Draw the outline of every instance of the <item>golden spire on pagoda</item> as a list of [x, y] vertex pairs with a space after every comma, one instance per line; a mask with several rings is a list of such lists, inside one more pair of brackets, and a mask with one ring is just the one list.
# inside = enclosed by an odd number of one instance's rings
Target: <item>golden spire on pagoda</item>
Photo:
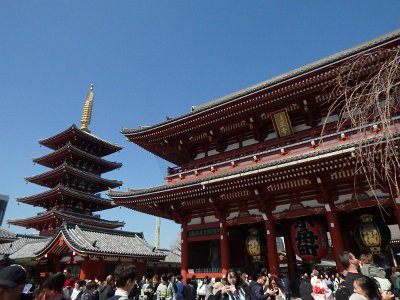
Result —
[[90, 123], [92, 110], [94, 94], [93, 93], [94, 84], [90, 84], [90, 89], [86, 97], [85, 103], [83, 109], [83, 111], [81, 119], [81, 129], [85, 131], [90, 132], [88, 126]]

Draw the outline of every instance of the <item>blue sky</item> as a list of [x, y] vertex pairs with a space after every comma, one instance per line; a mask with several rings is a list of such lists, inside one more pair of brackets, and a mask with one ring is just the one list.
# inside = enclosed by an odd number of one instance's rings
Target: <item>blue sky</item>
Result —
[[[15, 198], [43, 192], [46, 188], [25, 182], [24, 177], [38, 174], [48, 169], [32, 163], [32, 158], [47, 154], [51, 151], [40, 146], [37, 140], [49, 137], [65, 129], [74, 123], [79, 125], [85, 96], [91, 83], [95, 84], [95, 97], [90, 129], [95, 135], [125, 147], [122, 151], [107, 158], [124, 164], [120, 170], [104, 174], [105, 178], [122, 180], [124, 184], [121, 189], [148, 187], [163, 184], [167, 163], [131, 143], [126, 142], [120, 131], [122, 127], [135, 128], [141, 125], [152, 125], [164, 120], [166, 116], [175, 117], [189, 112], [192, 105], [200, 104], [247, 87], [400, 28], [400, 1], [266, 1], [229, 1], [223, 0], [183, 1], [62, 1], [27, 1], [1, 0], [0, 5], [0, 98], [1, 111], [0, 140], [0, 194], [10, 195], [10, 201], [5, 219], [30, 217], [43, 210], [23, 204], [17, 205]], [[153, 217], [122, 208], [100, 213], [103, 218], [126, 221], [125, 231], [143, 231], [147, 240], [154, 245], [155, 221]], [[161, 247], [168, 247], [178, 234], [180, 226], [167, 220], [161, 220]], [[10, 230], [20, 233], [33, 233], [20, 227], [10, 226]]]

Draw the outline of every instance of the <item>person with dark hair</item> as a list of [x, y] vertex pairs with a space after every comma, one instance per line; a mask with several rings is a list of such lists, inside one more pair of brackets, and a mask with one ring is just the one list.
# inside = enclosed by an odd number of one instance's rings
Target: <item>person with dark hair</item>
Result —
[[[286, 300], [286, 295], [284, 290], [281, 285], [281, 281], [276, 277], [275, 276], [271, 276], [269, 280], [269, 285], [267, 291], [267, 293], [271, 295], [270, 296], [271, 299], [276, 300]], [[272, 295], [270, 294], [270, 293], [274, 292], [276, 294]]]
[[368, 300], [380, 300], [381, 296], [376, 281], [371, 278], [367, 276], [363, 276], [356, 278], [353, 283], [354, 294], [351, 295], [349, 299], [352, 300], [358, 299], [362, 299], [362, 298], [358, 296], [360, 295], [364, 297]]
[[176, 286], [175, 279], [175, 275], [171, 272], [167, 274], [168, 281], [167, 286], [168, 291], [172, 296], [172, 300], [176, 300], [177, 287]]
[[275, 291], [270, 291], [266, 293], [264, 293], [264, 286], [267, 281], [267, 277], [265, 272], [260, 272], [255, 276], [256, 280], [252, 280], [249, 284], [249, 290], [250, 300], [264, 300], [270, 298], [270, 297], [275, 295]]
[[184, 285], [182, 281], [183, 278], [181, 274], [177, 275], [177, 279], [176, 286], [177, 290], [176, 295], [176, 300], [183, 300], [184, 296]]
[[341, 283], [341, 287], [336, 291], [335, 296], [336, 300], [347, 300], [353, 292], [353, 283], [355, 279], [361, 276], [358, 271], [359, 267], [359, 261], [354, 255], [354, 254], [348, 251], [343, 251], [339, 256], [340, 264], [346, 269], [346, 273], [345, 280]]
[[81, 300], [96, 300], [98, 299], [98, 295], [96, 292], [97, 286], [96, 282], [92, 281], [90, 281], [86, 283], [86, 288], [81, 297]]
[[192, 291], [191, 299], [193, 299], [193, 300], [197, 298], [197, 291], [198, 285], [196, 275], [192, 275], [191, 279]]
[[114, 274], [116, 289], [114, 296], [108, 298], [108, 300], [124, 300], [129, 299], [128, 296], [135, 283], [136, 275], [136, 270], [135, 266], [127, 264], [119, 264], [115, 269]]
[[157, 296], [156, 291], [159, 284], [159, 278], [157, 274], [156, 274], [154, 275], [153, 275], [152, 279], [150, 282], [150, 283], [144, 292], [147, 296], [148, 300], [156, 300], [157, 298]]
[[184, 287], [184, 300], [192, 300], [196, 299], [194, 297], [192, 280], [189, 278], [188, 277], [186, 285]]
[[54, 274], [50, 274], [45, 281], [42, 286], [42, 288], [37, 297], [36, 300], [62, 300], [64, 297], [63, 289], [65, 278], [64, 274], [60, 272]]
[[114, 279], [113, 275], [108, 275], [104, 284], [99, 287], [99, 300], [105, 300], [113, 296], [114, 294]]
[[157, 296], [157, 300], [172, 300], [172, 294], [169, 292], [168, 287], [168, 278], [166, 274], [162, 274], [160, 278], [160, 283], [157, 288], [156, 292]]
[[63, 288], [64, 298], [69, 299], [71, 296], [72, 291], [74, 287], [74, 283], [75, 283], [72, 277], [71, 270], [70, 268], [65, 268], [63, 272], [63, 274], [65, 277], [65, 279], [63, 284]]
[[302, 300], [312, 300], [313, 298], [311, 295], [312, 291], [313, 293], [313, 288], [311, 284], [310, 279], [307, 275], [303, 275], [305, 276], [302, 276], [301, 282], [299, 286], [299, 290], [300, 296]]
[[222, 287], [221, 294], [221, 299], [228, 300], [245, 300], [247, 299], [247, 295], [248, 293], [246, 288], [245, 288], [241, 278], [236, 269], [229, 269], [226, 274], [226, 277], [228, 281], [228, 284]]
[[20, 300], [22, 296], [22, 292], [24, 288], [27, 278], [27, 272], [23, 266], [17, 265], [13, 265], [3, 268], [0, 272], [0, 300], [6, 299], [13, 300]]
[[83, 280], [78, 280], [75, 282], [75, 286], [73, 290], [72, 291], [70, 299], [73, 300], [80, 300], [83, 293], [83, 289], [86, 284], [87, 283]]
[[207, 291], [208, 277], [207, 275], [198, 285], [197, 290], [197, 295], [199, 300], [205, 300]]

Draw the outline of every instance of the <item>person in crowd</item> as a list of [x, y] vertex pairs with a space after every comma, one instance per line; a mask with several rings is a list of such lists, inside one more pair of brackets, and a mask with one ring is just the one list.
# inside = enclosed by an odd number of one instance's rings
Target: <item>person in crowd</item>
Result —
[[128, 295], [128, 298], [131, 299], [135, 300], [139, 300], [139, 298], [141, 290], [139, 286], [139, 285], [136, 280], [135, 281], [132, 288], [131, 289]]
[[313, 292], [313, 288], [311, 284], [310, 279], [307, 274], [306, 274], [302, 276], [301, 281], [299, 287], [299, 293], [302, 300], [312, 300], [313, 298], [311, 294]]
[[143, 275], [142, 278], [139, 283], [139, 287], [142, 289], [143, 286], [146, 282], [146, 276]]
[[221, 278], [220, 277], [216, 277], [218, 278], [215, 278], [215, 282], [212, 287], [212, 294], [214, 295], [218, 294], [216, 293], [221, 290], [223, 285], [225, 285], [221, 282]]
[[207, 291], [206, 292], [207, 288], [208, 280], [208, 276], [207, 276], [198, 284], [197, 291], [197, 295], [199, 300], [205, 300]]
[[193, 288], [192, 289], [192, 299], [196, 299], [197, 297], [197, 292], [198, 284], [197, 280], [196, 275], [193, 275], [191, 278], [191, 283]]
[[106, 278], [105, 282], [99, 287], [99, 300], [105, 300], [113, 296], [115, 292], [114, 289], [114, 279], [113, 275], [108, 275]]
[[168, 278], [166, 274], [162, 274], [160, 278], [160, 283], [157, 288], [156, 292], [157, 296], [157, 300], [172, 300], [172, 294], [169, 293], [168, 288]]
[[286, 296], [286, 300], [290, 300], [291, 294], [291, 288], [289, 279], [287, 275], [287, 273], [283, 273], [280, 277], [281, 284]]
[[0, 271], [0, 299], [17, 300], [22, 299], [22, 292], [24, 288], [27, 278], [27, 274], [26, 269], [19, 265], [12, 265], [4, 268]]
[[371, 277], [387, 278], [386, 277], [386, 273], [385, 271], [378, 268], [374, 263], [373, 259], [373, 255], [370, 253], [366, 254], [364, 254], [364, 261], [361, 267], [361, 273], [366, 276]]
[[65, 270], [64, 268], [63, 275], [65, 276], [65, 280], [63, 286], [64, 299], [69, 299], [71, 296], [72, 291], [74, 287], [74, 281], [71, 273], [71, 269], [67, 268]]
[[125, 264], [119, 264], [115, 269], [114, 274], [116, 289], [114, 296], [107, 299], [110, 300], [127, 300], [129, 295], [129, 291], [131, 290], [135, 283], [136, 275], [136, 269], [133, 265]]
[[80, 300], [83, 293], [84, 288], [86, 284], [87, 283], [83, 280], [77, 280], [74, 285], [74, 289], [72, 291], [70, 299], [73, 300]]
[[209, 298], [212, 294], [213, 296], [213, 285], [215, 281], [214, 277], [213, 279], [207, 277], [206, 294], [205, 300], [209, 300]]
[[66, 279], [64, 274], [60, 272], [57, 273], [49, 275], [44, 282], [40, 291], [37, 297], [36, 296], [36, 300], [60, 300], [65, 299], [63, 290], [65, 279]]
[[140, 293], [141, 299], [146, 300], [148, 300], [148, 297], [146, 293], [148, 286], [149, 288], [150, 282], [148, 278], [145, 278], [145, 281], [141, 288], [141, 295]]
[[187, 279], [187, 283], [184, 287], [184, 300], [192, 300], [196, 299], [194, 297], [193, 289], [194, 289], [192, 284], [192, 280], [189, 278]]
[[183, 300], [184, 296], [184, 285], [182, 281], [183, 278], [182, 275], [179, 274], [177, 277], [176, 288], [177, 288], [176, 295], [176, 300]]
[[255, 276], [256, 280], [252, 280], [249, 284], [249, 296], [250, 300], [264, 300], [270, 298], [270, 297], [275, 296], [275, 291], [270, 291], [266, 293], [264, 293], [264, 289], [263, 288], [267, 279], [266, 273], [262, 272], [260, 272]]
[[159, 283], [159, 278], [157, 274], [154, 274], [150, 283], [145, 292], [148, 298], [148, 300], [156, 300], [157, 298], [157, 293], [156, 293]]
[[360, 276], [362, 277], [357, 277], [353, 282], [353, 287], [354, 293], [350, 296], [349, 300], [379, 300], [381, 299], [381, 295], [379, 291], [377, 283], [371, 278], [367, 276]]
[[83, 293], [82, 292], [81, 300], [98, 300], [99, 295], [98, 294], [97, 290], [96, 292], [97, 286], [97, 285], [95, 281], [90, 281], [86, 283], [86, 287]]
[[177, 289], [175, 281], [175, 275], [171, 272], [167, 274], [168, 279], [168, 283], [167, 289], [168, 287], [168, 293], [172, 295], [172, 300], [176, 300], [176, 293]]
[[354, 255], [354, 254], [348, 251], [344, 251], [340, 253], [339, 258], [340, 262], [345, 269], [346, 272], [345, 279], [341, 284], [341, 287], [336, 291], [335, 296], [336, 300], [348, 300], [353, 291], [353, 283], [355, 279], [361, 276], [358, 271], [359, 267], [359, 261]]
[[267, 291], [268, 294], [270, 294], [270, 292], [275, 292], [275, 294], [270, 296], [271, 299], [281, 300], [285, 300], [286, 299], [286, 295], [284, 290], [281, 285], [281, 281], [276, 277], [275, 276], [271, 276], [269, 280], [269, 285]]
[[245, 300], [247, 296], [247, 291], [238, 272], [234, 269], [229, 269], [226, 274], [226, 277], [228, 281], [228, 284], [222, 287], [221, 294], [221, 299], [230, 300]]
[[334, 287], [333, 283], [328, 274], [325, 274], [324, 277], [323, 281], [328, 288], [333, 292], [334, 291]]

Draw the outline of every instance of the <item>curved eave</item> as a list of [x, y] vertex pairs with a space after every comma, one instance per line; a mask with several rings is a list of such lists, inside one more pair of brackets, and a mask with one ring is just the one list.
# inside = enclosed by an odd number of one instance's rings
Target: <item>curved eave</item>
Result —
[[381, 47], [389, 47], [397, 43], [400, 38], [400, 29], [387, 34], [355, 47], [327, 57], [305, 66], [283, 74], [272, 79], [268, 80], [231, 94], [211, 101], [199, 106], [193, 111], [184, 115], [174, 118], [168, 120], [152, 126], [143, 126], [138, 129], [123, 128], [121, 132], [131, 141], [139, 140], [143, 134], [152, 134], [153, 139], [155, 132], [164, 128], [168, 128], [179, 131], [181, 123], [209, 111], [217, 109], [221, 106], [239, 101], [244, 97], [255, 93], [274, 88], [279, 85], [284, 84], [288, 84], [329, 71], [334, 67], [357, 55]]
[[100, 226], [111, 228], [118, 228], [124, 226], [125, 224], [124, 222], [114, 221], [110, 221], [96, 218], [85, 215], [79, 214], [75, 214], [68, 212], [63, 212], [56, 210], [51, 210], [37, 215], [29, 218], [21, 219], [8, 220], [7, 223], [28, 228], [39, 228], [43, 223], [51, 220], [66, 221], [77, 224], [82, 224], [80, 223], [96, 226]]
[[[46, 207], [45, 203], [53, 198], [61, 199], [64, 196], [68, 196], [77, 200], [78, 201], [84, 201], [92, 204], [93, 211], [98, 211], [113, 208], [114, 206], [111, 201], [94, 195], [81, 192], [65, 187], [61, 185], [57, 185], [57, 186], [45, 192], [34, 195], [27, 197], [17, 198], [17, 201], [23, 203], [42, 207]], [[93, 205], [97, 206], [97, 209], [93, 208]]]
[[[56, 168], [47, 172], [39, 174], [35, 176], [26, 177], [25, 179], [30, 182], [38, 184], [45, 184], [45, 181], [49, 179], [61, 177], [66, 176], [66, 174], [73, 175], [82, 179], [96, 183], [105, 187], [100, 190], [94, 191], [97, 192], [102, 191], [108, 188], [113, 188], [121, 186], [123, 182], [115, 180], [110, 180], [102, 178], [91, 173], [86, 172], [72, 167], [64, 163]], [[54, 185], [49, 187], [54, 187]], [[47, 186], [49, 185], [44, 185]]]
[[54, 168], [55, 162], [59, 164], [55, 166], [58, 166], [62, 164], [62, 161], [60, 164], [61, 158], [65, 157], [68, 155], [75, 155], [76, 157], [83, 158], [86, 160], [90, 161], [101, 167], [101, 173], [103, 173], [111, 171], [121, 167], [123, 163], [111, 162], [81, 150], [77, 148], [70, 143], [69, 143], [64, 146], [47, 155], [37, 158], [33, 158], [33, 162], [37, 163], [50, 168]]
[[106, 141], [92, 134], [82, 130], [77, 127], [74, 123], [72, 126], [61, 132], [51, 137], [39, 140], [40, 144], [54, 150], [56, 150], [60, 144], [66, 144], [66, 141], [70, 140], [75, 135], [76, 135], [88, 140], [102, 148], [102, 156], [104, 156], [120, 151], [123, 147]]
[[[42, 257], [49, 253], [59, 246], [59, 240], [62, 239], [68, 247], [79, 255], [84, 256], [90, 255], [90, 254], [107, 257], [140, 258], [145, 258], [155, 260], [165, 259], [166, 255], [158, 252], [153, 252], [148, 248], [151, 247], [144, 242], [143, 238], [134, 233], [117, 230], [111, 230], [81, 225], [77, 225], [69, 223], [62, 224], [58, 233], [43, 250], [37, 253], [37, 257]], [[91, 237], [92, 232], [97, 236], [103, 236], [107, 237], [104, 242], [112, 242], [113, 237], [118, 237], [125, 240], [132, 239], [147, 250], [145, 254], [143, 251], [133, 252], [123, 252], [123, 246], [117, 249], [121, 251], [111, 251], [103, 249], [95, 249]], [[117, 246], [122, 244], [120, 243], [116, 243]]]

